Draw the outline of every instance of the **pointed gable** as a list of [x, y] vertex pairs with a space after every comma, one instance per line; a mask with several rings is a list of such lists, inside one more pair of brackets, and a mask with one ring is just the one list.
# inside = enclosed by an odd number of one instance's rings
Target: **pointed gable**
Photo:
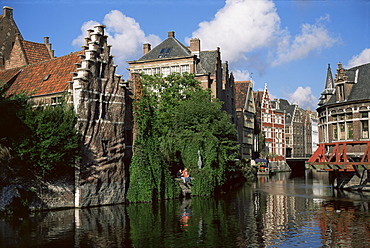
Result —
[[11, 95], [23, 92], [33, 93], [32, 96], [37, 96], [63, 92], [67, 90], [69, 86], [68, 82], [72, 81], [72, 73], [76, 71], [76, 64], [81, 62], [79, 55], [83, 53], [83, 51], [79, 51], [74, 53], [47, 61], [19, 68], [21, 72], [7, 90], [7, 94]]
[[16, 38], [16, 36], [18, 36], [22, 37], [20, 32], [13, 18], [13, 10], [11, 7], [5, 6], [3, 8], [3, 13], [0, 17], [0, 65], [4, 65], [5, 61], [9, 59], [13, 44]]
[[43, 61], [52, 59], [48, 49], [45, 44], [22, 40], [21, 43], [23, 49], [27, 60], [28, 64], [32, 64]]
[[167, 59], [183, 57], [189, 56], [191, 55], [191, 51], [185, 46], [176, 39], [173, 32], [169, 32], [168, 34], [168, 38], [137, 60], [139, 61], [156, 60]]
[[235, 82], [236, 100], [236, 108], [237, 110], [244, 109], [246, 104], [248, 93], [249, 95], [249, 92], [251, 81], [237, 81]]

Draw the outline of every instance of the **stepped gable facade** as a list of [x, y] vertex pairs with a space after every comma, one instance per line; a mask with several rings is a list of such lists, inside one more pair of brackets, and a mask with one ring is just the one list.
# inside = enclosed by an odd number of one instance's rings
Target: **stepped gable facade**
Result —
[[257, 152], [263, 152], [268, 154], [269, 161], [278, 162], [285, 162], [285, 120], [284, 112], [280, 110], [272, 108], [274, 107], [272, 105], [266, 83], [264, 91], [258, 91], [254, 93], [254, 99], [256, 107], [256, 119], [255, 132], [259, 132], [263, 134], [265, 142], [265, 147], [263, 147], [263, 144], [258, 144], [257, 146], [263, 149]]
[[[31, 102], [46, 104], [57, 104], [61, 97], [67, 97], [67, 102], [73, 105], [78, 117], [77, 130], [82, 133], [83, 155], [82, 160], [76, 165], [74, 179], [58, 191], [58, 187], [40, 188], [41, 193], [37, 196], [44, 201], [42, 206], [35, 204], [30, 206], [36, 208], [79, 207], [121, 203], [125, 201], [126, 181], [128, 166], [131, 154], [131, 135], [130, 126], [124, 123], [131, 115], [126, 111], [132, 107], [126, 107], [128, 90], [120, 75], [116, 74], [116, 66], [110, 53], [111, 46], [107, 42], [108, 37], [104, 33], [105, 26], [97, 25], [88, 31], [85, 44], [80, 51], [56, 58], [53, 57], [50, 47], [45, 50], [45, 46], [38, 45], [22, 40], [20, 34], [16, 36], [14, 44], [5, 63], [11, 65], [9, 69], [0, 71], [0, 80], [7, 88], [6, 92], [8, 96], [22, 92], [31, 93]], [[58, 193], [63, 201], [54, 201]], [[9, 11], [8, 7], [3, 9]], [[19, 64], [16, 63], [17, 57]]]
[[[223, 109], [229, 113], [234, 123], [236, 122], [235, 109], [235, 88], [233, 75], [228, 70], [228, 62], [222, 64], [220, 48], [210, 51], [202, 51], [201, 46], [200, 39], [196, 38], [190, 39], [190, 46], [185, 46], [175, 38], [175, 32], [169, 31], [167, 39], [152, 49], [150, 44], [144, 44], [143, 49], [143, 56], [137, 60], [133, 61], [128, 61], [131, 82], [135, 82], [134, 74], [143, 73], [151, 75], [160, 74], [165, 77], [172, 73], [193, 73], [196, 79], [201, 82], [201, 86], [205, 89], [210, 88], [214, 96], [223, 102]], [[132, 88], [136, 88], [134, 85]]]
[[238, 142], [240, 145], [240, 157], [243, 159], [253, 159], [253, 149], [255, 136], [254, 132], [255, 118], [255, 106], [253, 94], [253, 81], [235, 81], [236, 103], [236, 115], [237, 123]]
[[[369, 129], [370, 95], [370, 64], [364, 64], [348, 69], [343, 68], [342, 64], [339, 63], [333, 80], [330, 64], [327, 69], [327, 74], [324, 89], [320, 96], [317, 110], [319, 119], [319, 135], [320, 143], [363, 141], [370, 141]], [[351, 148], [355, 149], [355, 146], [347, 146], [347, 155], [351, 152]], [[356, 152], [352, 151], [353, 158], [356, 156]]]

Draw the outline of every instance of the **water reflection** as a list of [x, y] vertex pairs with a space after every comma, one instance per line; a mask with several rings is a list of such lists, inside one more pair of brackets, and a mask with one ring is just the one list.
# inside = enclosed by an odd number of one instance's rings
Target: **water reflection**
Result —
[[271, 177], [260, 177], [254, 182], [244, 185], [218, 197], [193, 197], [189, 199], [176, 199], [153, 204], [146, 203], [100, 207], [87, 209], [40, 212], [23, 219], [0, 219], [0, 247], [168, 247], [291, 247], [295, 246], [306, 247], [366, 247], [370, 242], [370, 192], [344, 192], [333, 189], [328, 183], [327, 174], [308, 172], [304, 177], [296, 177], [289, 173], [280, 173]]

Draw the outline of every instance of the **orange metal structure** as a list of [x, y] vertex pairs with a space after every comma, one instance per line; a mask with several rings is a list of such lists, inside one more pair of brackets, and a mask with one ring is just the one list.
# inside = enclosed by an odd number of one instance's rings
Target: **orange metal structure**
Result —
[[[317, 149], [307, 162], [308, 165], [315, 169], [333, 171], [331, 170], [348, 171], [369, 170], [370, 168], [369, 154], [370, 152], [370, 141], [349, 141], [345, 142], [321, 143]], [[351, 151], [356, 150], [356, 158], [348, 155], [349, 148]]]

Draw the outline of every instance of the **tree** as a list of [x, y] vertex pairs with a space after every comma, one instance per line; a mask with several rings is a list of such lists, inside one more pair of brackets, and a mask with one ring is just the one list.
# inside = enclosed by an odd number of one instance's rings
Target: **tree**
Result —
[[[192, 188], [193, 194], [211, 194], [216, 186], [220, 186], [224, 183], [227, 173], [230, 169], [227, 162], [235, 156], [237, 151], [236, 140], [236, 131], [227, 114], [221, 110], [221, 102], [214, 98], [209, 90], [203, 90], [193, 74], [172, 74], [165, 78], [154, 76], [142, 75], [143, 94], [137, 99], [135, 109], [135, 119], [138, 130], [137, 139], [135, 143], [133, 161], [130, 167], [130, 185], [127, 198], [131, 201], [140, 201], [140, 199], [155, 199], [155, 192], [164, 192], [160, 185], [164, 185], [166, 190], [173, 189], [167, 192], [173, 196], [178, 192], [172, 188], [176, 187], [170, 177], [170, 167], [187, 167], [196, 179]], [[203, 168], [198, 168], [198, 150], [202, 155]], [[139, 197], [141, 191], [145, 196]], [[157, 174], [152, 173], [157, 170]], [[144, 177], [143, 173], [147, 173]]]
[[53, 172], [60, 172], [60, 173], [73, 167], [76, 161], [79, 157], [79, 151], [80, 134], [76, 131], [77, 118], [72, 106], [67, 104], [65, 101], [57, 105], [38, 106], [35, 108], [25, 108], [19, 115], [22, 120], [30, 130], [29, 136], [24, 138], [22, 141], [15, 145], [14, 149], [21, 162], [27, 164], [34, 172], [45, 176]]
[[80, 135], [76, 132], [77, 117], [72, 107], [65, 102], [54, 106], [45, 106], [41, 105], [34, 107], [29, 101], [30, 97], [26, 94], [20, 94], [9, 97], [5, 96], [5, 87], [0, 92], [0, 143], [3, 151], [9, 151], [10, 153], [3, 152], [12, 160], [7, 165], [14, 173], [19, 172], [31, 171], [32, 173], [46, 176], [54, 171], [53, 175], [60, 173], [64, 173], [74, 165], [76, 159], [79, 158], [79, 150]]

